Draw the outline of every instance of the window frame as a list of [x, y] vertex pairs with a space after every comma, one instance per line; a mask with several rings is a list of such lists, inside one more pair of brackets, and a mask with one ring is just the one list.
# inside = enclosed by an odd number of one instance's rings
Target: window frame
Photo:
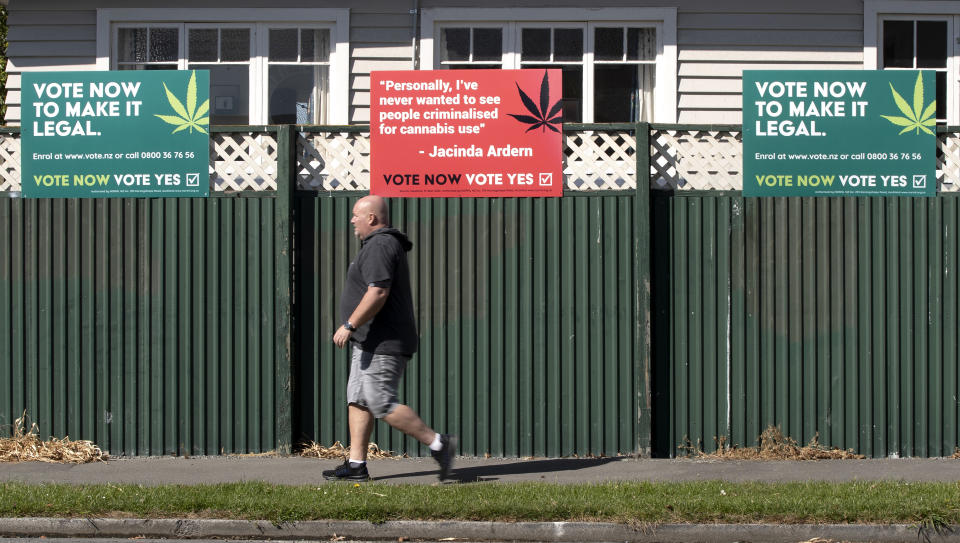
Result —
[[[284, 65], [291, 66], [327, 66], [327, 89], [323, 89], [330, 97], [333, 86], [333, 63], [332, 58], [325, 62], [305, 62], [300, 59], [296, 62], [286, 61], [269, 61], [269, 31], [275, 29], [279, 30], [286, 29], [298, 29], [298, 57], [301, 53], [299, 45], [299, 41], [303, 30], [330, 30], [330, 57], [332, 57], [334, 46], [334, 32], [331, 26], [313, 23], [281, 22], [268, 22], [261, 25], [263, 32], [259, 32], [256, 38], [258, 42], [258, 50], [266, 53], [262, 58], [263, 76], [256, 91], [265, 97], [269, 95], [269, 73], [271, 65], [276, 66]], [[328, 98], [328, 107], [326, 112], [321, 112], [321, 118], [326, 113], [324, 121], [335, 118], [333, 110], [332, 99]], [[338, 119], [331, 124], [349, 124], [345, 115], [342, 119]], [[263, 119], [268, 120], [269, 114], [265, 109]], [[345, 111], [349, 111], [349, 105], [344, 106]]]
[[[502, 24], [490, 22], [473, 22], [469, 23], [463, 23], [471, 29], [477, 29], [481, 28], [488, 29], [493, 28], [502, 30], [502, 48], [500, 64], [510, 62], [509, 57], [507, 42], [510, 38], [504, 28]], [[454, 70], [456, 66], [477, 65], [491, 65], [496, 63], [496, 61], [490, 60], [476, 61], [472, 60], [462, 61], [441, 61], [437, 58], [436, 62], [438, 70], [440, 65], [448, 65]], [[460, 28], [455, 24], [444, 25], [447, 28]], [[438, 31], [436, 39], [440, 42], [441, 38]], [[426, 68], [421, 65], [421, 69], [436, 69], [434, 68]], [[471, 32], [471, 47], [473, 42], [472, 31]], [[421, 42], [421, 51], [423, 46]], [[471, 48], [471, 55], [473, 53]]]
[[593, 51], [594, 28], [607, 26], [624, 27], [654, 27], [657, 31], [658, 53], [655, 61], [656, 83], [654, 90], [654, 123], [675, 123], [677, 116], [677, 53], [676, 8], [564, 8], [546, 11], [532, 8], [424, 8], [422, 12], [420, 59], [420, 67], [427, 70], [439, 67], [438, 51], [434, 45], [442, 28], [462, 26], [498, 25], [504, 29], [504, 69], [517, 69], [520, 65], [520, 27], [548, 27], [555, 28], [583, 24], [585, 30], [584, 41], [584, 91], [583, 114], [584, 122], [591, 122], [594, 117], [593, 99], [585, 99], [593, 96]]
[[248, 26], [252, 29], [251, 41], [250, 80], [251, 105], [250, 125], [266, 124], [268, 109], [264, 102], [269, 52], [261, 46], [268, 28], [292, 27], [330, 29], [330, 48], [327, 99], [327, 119], [330, 124], [348, 125], [350, 108], [349, 97], [349, 9], [329, 8], [282, 9], [253, 8], [242, 10], [230, 10], [206, 8], [169, 9], [147, 8], [99, 8], [97, 12], [97, 70], [116, 70], [115, 31], [118, 27], [171, 25], [180, 28], [180, 58], [177, 63], [183, 69], [186, 65], [186, 29], [205, 26], [218, 28]]
[[878, 0], [865, 0], [864, 9], [864, 69], [877, 70], [882, 68], [883, 40], [882, 26], [885, 21], [898, 20], [923, 21], [946, 21], [948, 46], [947, 57], [947, 108], [946, 119], [948, 125], [953, 126], [960, 124], [960, 41], [960, 4], [954, 1], [933, 0], [928, 1]]

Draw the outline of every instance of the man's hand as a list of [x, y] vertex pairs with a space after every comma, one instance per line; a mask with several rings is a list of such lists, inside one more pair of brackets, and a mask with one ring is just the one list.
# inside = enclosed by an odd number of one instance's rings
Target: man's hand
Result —
[[352, 334], [352, 332], [343, 326], [338, 328], [333, 337], [333, 341], [338, 348], [342, 348], [346, 346]]

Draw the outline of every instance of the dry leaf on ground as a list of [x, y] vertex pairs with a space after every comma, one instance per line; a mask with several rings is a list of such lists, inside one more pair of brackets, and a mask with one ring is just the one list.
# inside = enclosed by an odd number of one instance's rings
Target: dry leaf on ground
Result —
[[814, 436], [806, 446], [800, 447], [795, 440], [788, 436], [783, 435], [779, 427], [770, 425], [761, 435], [759, 447], [747, 447], [727, 446], [725, 437], [716, 438], [718, 447], [714, 453], [705, 453], [699, 448], [689, 444], [680, 448], [686, 452], [687, 456], [695, 456], [701, 458], [739, 460], [811, 460], [834, 459], [865, 459], [864, 455], [857, 454], [852, 451], [826, 447], [818, 443], [818, 435]]
[[[299, 456], [312, 458], [335, 459], [347, 458], [349, 454], [349, 448], [345, 447], [338, 440], [331, 446], [325, 447], [315, 442], [311, 442], [303, 446], [299, 453]], [[375, 459], [382, 459], [387, 458], [396, 459], [401, 457], [390, 451], [381, 449], [374, 443], [368, 443], [368, 458]]]
[[23, 415], [14, 422], [12, 437], [0, 438], [0, 462], [11, 462], [34, 461], [57, 463], [86, 463], [105, 460], [109, 457], [98, 446], [87, 440], [70, 440], [68, 436], [61, 439], [52, 437], [43, 442], [39, 437], [39, 429], [36, 423], [31, 424], [29, 430], [25, 431], [25, 426], [28, 418], [25, 410]]

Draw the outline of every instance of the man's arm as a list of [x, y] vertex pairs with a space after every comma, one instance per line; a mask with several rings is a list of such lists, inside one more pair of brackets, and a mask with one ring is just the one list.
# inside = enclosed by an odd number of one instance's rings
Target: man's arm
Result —
[[[355, 327], [359, 327], [372, 319], [381, 310], [385, 303], [390, 291], [389, 287], [385, 288], [369, 285], [360, 302], [348, 319], [351, 324]], [[333, 341], [337, 347], [342, 348], [347, 344], [352, 332], [341, 325], [334, 334]]]

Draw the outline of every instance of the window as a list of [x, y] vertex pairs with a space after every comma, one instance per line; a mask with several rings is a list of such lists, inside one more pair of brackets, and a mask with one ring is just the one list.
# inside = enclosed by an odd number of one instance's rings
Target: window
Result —
[[[473, 68], [532, 69], [554, 68], [562, 70], [564, 120], [568, 122], [625, 122], [646, 121], [673, 122], [676, 117], [676, 76], [675, 9], [598, 9], [592, 10], [560, 9], [547, 11], [550, 21], [532, 20], [539, 10], [524, 9], [508, 10], [492, 9], [454, 10], [438, 8], [424, 10], [424, 34], [421, 65], [425, 68], [469, 69]], [[652, 15], [649, 20], [635, 20], [646, 14]]]
[[325, 122], [323, 99], [327, 83], [329, 47], [329, 30], [297, 27], [293, 28], [273, 28], [269, 29], [268, 80], [269, 124], [320, 124]]
[[208, 25], [190, 26], [187, 29], [186, 69], [205, 69], [210, 71], [210, 108], [212, 124], [247, 124], [250, 117], [250, 108], [251, 40], [254, 30], [249, 27], [219, 27]]
[[948, 27], [946, 20], [895, 20], [883, 20], [882, 29], [882, 47], [881, 60], [883, 69], [919, 69], [934, 70], [936, 79], [936, 99], [937, 103], [936, 116], [939, 122], [946, 122], [947, 93]]
[[954, 125], [960, 123], [960, 3], [954, 1], [922, 0], [864, 0], [864, 69], [917, 69], [935, 71], [937, 108], [936, 115], [938, 122]]
[[[170, 11], [145, 9], [99, 10], [99, 21], [108, 21], [109, 35], [98, 34], [98, 66], [123, 70], [164, 69], [204, 69], [210, 71], [210, 107], [212, 124], [303, 124], [346, 123], [348, 116], [347, 89], [348, 74], [346, 10], [245, 10], [241, 21], [207, 22], [200, 19], [224, 17], [224, 12], [217, 10], [176, 10], [188, 21], [170, 22], [155, 19], [169, 19]], [[290, 21], [309, 21], [312, 12], [320, 22], [260, 22], [288, 17]], [[323, 16], [334, 19], [323, 23]]]
[[440, 36], [441, 64], [452, 68], [465, 69], [501, 68], [503, 61], [503, 32], [502, 28], [464, 27], [451, 27], [442, 29]]
[[[587, 49], [584, 45], [585, 28], [581, 27], [544, 27], [523, 25], [519, 30], [520, 36], [519, 69], [553, 68], [562, 70], [563, 91], [562, 89], [563, 119], [568, 122], [583, 122], [583, 112], [584, 54]], [[638, 120], [623, 117], [622, 121]], [[598, 99], [595, 104], [603, 100]]]
[[121, 70], [168, 69], [176, 69], [178, 59], [179, 31], [178, 27], [153, 26], [144, 26], [133, 28], [119, 28], [117, 35], [118, 50], [117, 61], [117, 68]]

